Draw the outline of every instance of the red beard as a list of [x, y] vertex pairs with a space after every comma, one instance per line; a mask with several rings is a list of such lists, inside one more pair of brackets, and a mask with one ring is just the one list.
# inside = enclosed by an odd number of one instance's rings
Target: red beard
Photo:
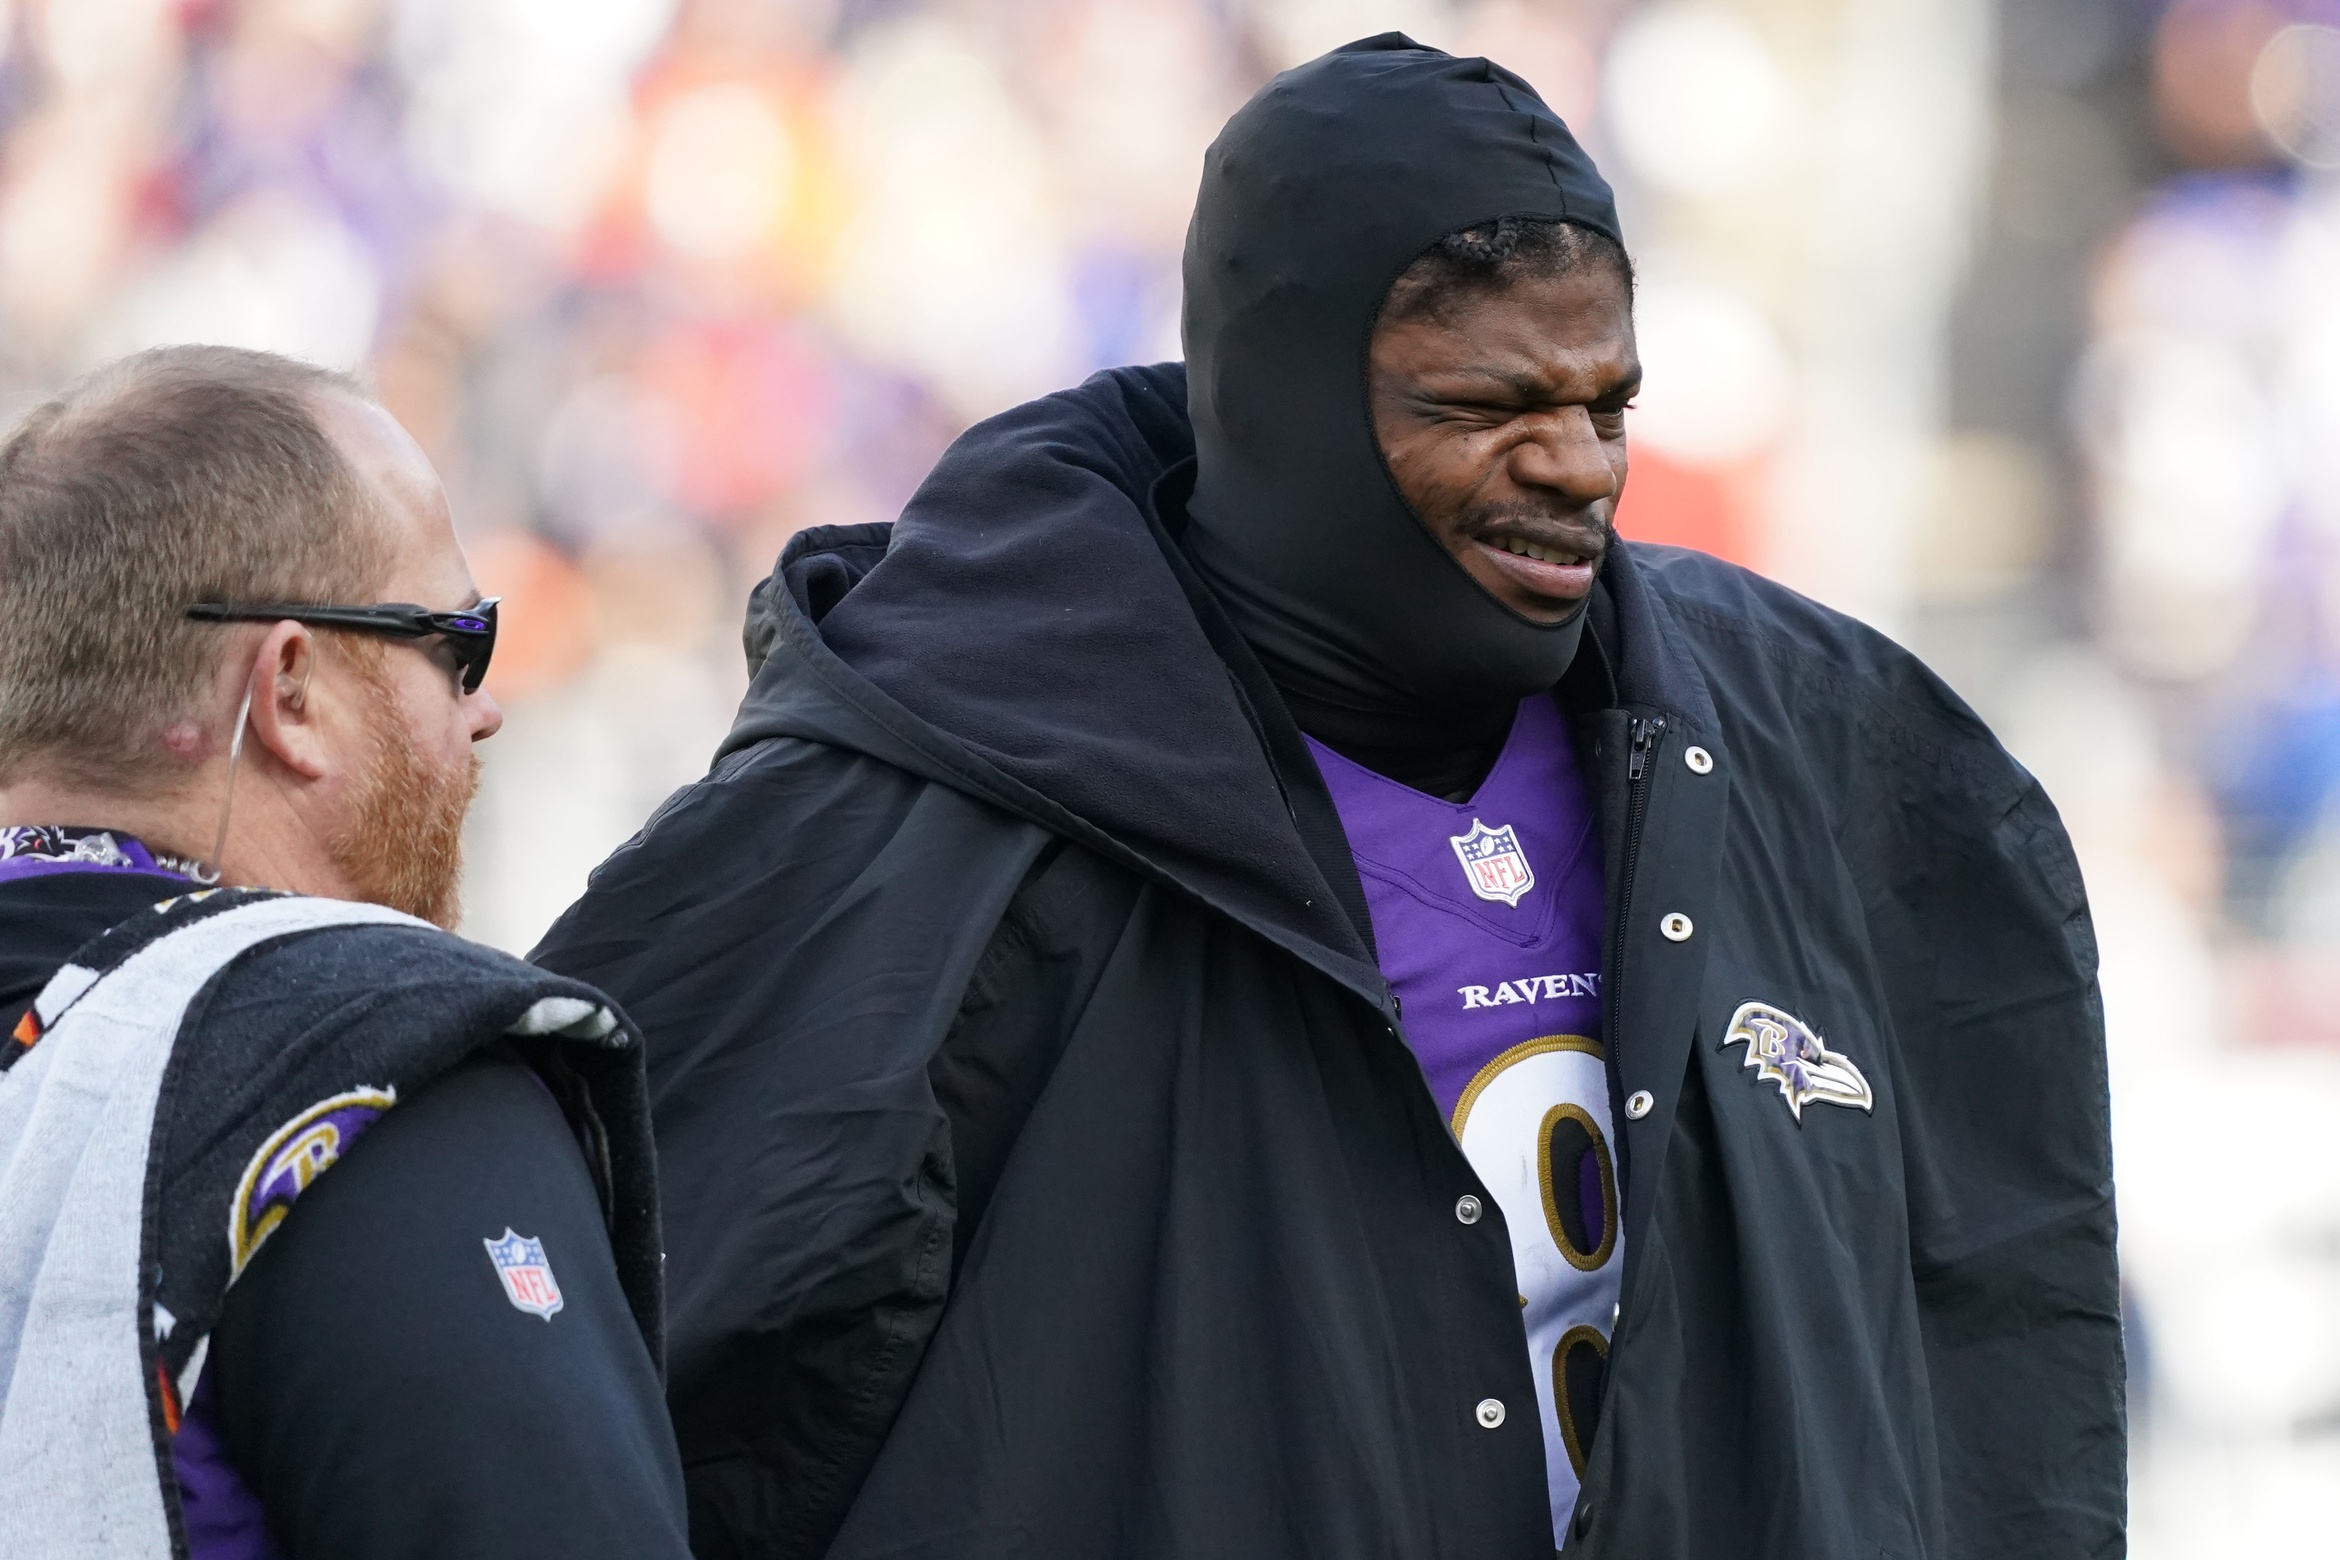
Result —
[[461, 836], [464, 819], [479, 784], [480, 762], [474, 753], [462, 767], [444, 772], [427, 766], [406, 734], [392, 686], [378, 666], [360, 663], [359, 675], [374, 698], [376, 751], [358, 782], [353, 824], [331, 842], [331, 854], [355, 898], [395, 909], [452, 930], [460, 918]]

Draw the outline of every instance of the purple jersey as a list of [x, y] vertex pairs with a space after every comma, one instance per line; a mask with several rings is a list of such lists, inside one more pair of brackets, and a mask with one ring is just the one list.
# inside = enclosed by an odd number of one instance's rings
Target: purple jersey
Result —
[[1464, 1153], [1499, 1205], [1509, 1230], [1544, 1434], [1556, 1542], [1573, 1508], [1600, 1383], [1623, 1270], [1607, 1074], [1599, 1040], [1603, 880], [1594, 815], [1567, 731], [1555, 703], [1541, 695], [1523, 701], [1503, 750], [1476, 794], [1466, 803], [1448, 803], [1371, 772], [1312, 740], [1310, 745], [1342, 819], [1371, 914], [1382, 970], [1398, 994], [1406, 1036]]

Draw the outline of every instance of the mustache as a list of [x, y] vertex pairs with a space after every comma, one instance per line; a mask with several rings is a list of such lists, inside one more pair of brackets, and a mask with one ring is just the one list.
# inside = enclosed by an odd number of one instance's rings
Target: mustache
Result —
[[1606, 551], [1616, 538], [1612, 519], [1596, 517], [1583, 508], [1570, 508], [1525, 499], [1471, 506], [1460, 513], [1460, 527], [1468, 536], [1503, 528], [1514, 528], [1545, 537], [1559, 532], [1572, 545], [1589, 543], [1595, 550]]

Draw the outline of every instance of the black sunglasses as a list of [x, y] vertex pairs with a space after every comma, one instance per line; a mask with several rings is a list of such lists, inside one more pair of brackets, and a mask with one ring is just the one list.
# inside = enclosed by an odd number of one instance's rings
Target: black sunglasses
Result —
[[346, 629], [400, 639], [442, 638], [452, 655], [463, 692], [477, 692], [488, 669], [497, 636], [499, 598], [491, 597], [461, 611], [441, 612], [402, 602], [359, 606], [286, 603], [197, 603], [186, 608], [188, 618], [216, 622], [254, 621], [261, 622], [295, 621], [306, 625]]

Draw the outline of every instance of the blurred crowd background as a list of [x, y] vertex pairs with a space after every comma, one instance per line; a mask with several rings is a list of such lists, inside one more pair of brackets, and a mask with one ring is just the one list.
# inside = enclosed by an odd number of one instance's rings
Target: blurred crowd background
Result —
[[1924, 652], [2046, 783], [2072, 826], [2095, 899], [2113, 1070], [2132, 1367], [2134, 1552], [2145, 1559], [2340, 1555], [2340, 0], [602, 0], [0, 0], [0, 413], [10, 420], [83, 366], [150, 343], [214, 339], [360, 368], [438, 461], [484, 588], [507, 598], [493, 687], [508, 708], [470, 840], [469, 932], [522, 951], [661, 798], [700, 773], [745, 682], [736, 633], [746, 591], [800, 526], [890, 517], [946, 442], [971, 420], [1109, 364], [1178, 355], [1178, 251], [1203, 148], [1226, 114], [1277, 68], [1386, 27], [1517, 69], [1573, 124], [1617, 183], [1641, 277], [1642, 398], [1623, 530], [1720, 552], [1871, 620]]

